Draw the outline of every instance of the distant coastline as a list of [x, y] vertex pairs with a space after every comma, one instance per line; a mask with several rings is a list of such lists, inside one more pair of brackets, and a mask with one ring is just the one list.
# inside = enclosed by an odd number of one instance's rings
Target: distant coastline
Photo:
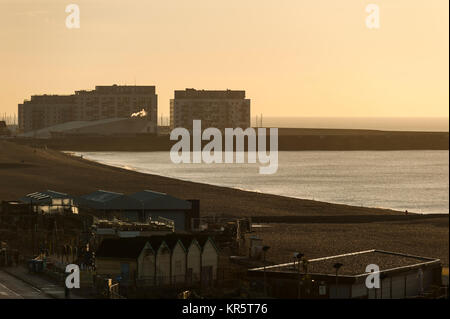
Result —
[[[372, 130], [332, 129], [287, 128], [279, 128], [279, 151], [324, 151], [379, 150], [449, 150], [449, 132], [443, 132], [386, 131]], [[169, 151], [175, 142], [170, 140], [168, 135], [136, 134], [132, 135], [114, 135], [110, 136], [90, 135], [73, 135], [48, 139], [16, 138], [11, 140], [20, 144], [41, 147], [45, 147], [57, 150], [70, 151], [160, 151]]]
[[[263, 125], [272, 127], [287, 128], [291, 127], [296, 128], [339, 129], [373, 130], [394, 131], [434, 132], [449, 132], [449, 118], [437, 117], [349, 117], [303, 117], [263, 116]], [[252, 124], [256, 124], [256, 117], [252, 117]]]

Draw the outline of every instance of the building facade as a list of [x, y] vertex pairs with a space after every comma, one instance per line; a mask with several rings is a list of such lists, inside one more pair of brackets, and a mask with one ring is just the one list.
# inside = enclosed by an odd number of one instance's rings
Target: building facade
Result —
[[97, 120], [109, 118], [126, 118], [131, 116], [144, 110], [146, 112], [143, 115], [149, 120], [154, 122], [156, 128], [157, 122], [157, 96], [155, 90], [155, 86], [123, 86], [113, 85], [111, 86], [96, 86], [95, 90], [89, 91], [76, 91], [75, 94], [77, 105], [75, 115], [76, 120], [83, 121]]
[[74, 95], [36, 95], [18, 105], [19, 123], [19, 129], [23, 132], [28, 132], [63, 123], [75, 121], [93, 121], [112, 118], [128, 118], [134, 116], [145, 117], [152, 125], [151, 133], [156, 133], [157, 123], [157, 95], [155, 91], [155, 86], [123, 86], [113, 85], [111, 86], [96, 86], [95, 90], [88, 91], [84, 90], [80, 91], [76, 91]]
[[73, 121], [75, 117], [76, 107], [76, 97], [69, 95], [43, 95], [37, 96], [31, 96], [31, 100], [26, 100], [21, 104], [18, 105], [18, 113], [19, 129], [23, 132], [27, 132], [47, 127], [66, 122]]
[[201, 120], [203, 128], [213, 127], [221, 129], [230, 128], [240, 128], [245, 129], [250, 127], [250, 99], [246, 99], [246, 95], [245, 91], [234, 91], [230, 90], [218, 91], [212, 91], [189, 89], [182, 91], [175, 91], [174, 98], [170, 102], [170, 116], [172, 129], [180, 127], [192, 130], [193, 120]]

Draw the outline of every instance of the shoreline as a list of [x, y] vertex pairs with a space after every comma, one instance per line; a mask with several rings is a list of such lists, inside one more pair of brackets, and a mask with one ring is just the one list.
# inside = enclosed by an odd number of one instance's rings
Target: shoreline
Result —
[[[443, 132], [385, 131], [345, 129], [323, 129], [279, 128], [278, 133], [278, 151], [361, 151], [432, 150], [449, 150], [449, 132]], [[45, 147], [61, 151], [68, 150], [81, 152], [94, 151], [146, 151], [150, 152], [169, 151], [177, 141], [171, 141], [168, 135], [141, 134], [99, 135], [62, 135], [46, 139], [27, 138], [21, 137], [12, 138], [11, 141], [22, 145]], [[210, 141], [202, 141], [202, 147], [206, 145]], [[267, 146], [270, 143], [267, 137]]]
[[269, 223], [271, 227], [257, 229], [256, 235], [262, 239], [266, 245], [273, 247], [270, 260], [276, 262], [282, 262], [295, 251], [301, 250], [311, 258], [368, 249], [381, 249], [432, 257], [440, 258], [444, 265], [448, 265], [449, 255], [449, 214], [432, 215], [408, 214], [393, 210], [334, 204], [245, 191], [146, 174], [106, 165], [72, 156], [55, 150], [25, 146], [0, 140], [0, 200], [16, 200], [25, 194], [49, 189], [77, 196], [101, 189], [124, 193], [130, 193], [147, 189], [167, 193], [183, 199], [200, 199], [200, 216], [250, 217], [260, 222]]
[[[4, 187], [0, 187], [0, 199], [13, 200], [25, 194], [46, 189], [51, 189], [75, 195], [79, 195], [101, 189], [124, 193], [136, 191], [147, 188], [166, 193], [186, 199], [199, 198], [203, 203], [201, 211], [214, 215], [238, 216], [247, 215], [254, 216], [283, 215], [357, 215], [388, 214], [403, 215], [403, 212], [390, 209], [374, 208], [331, 203], [242, 190], [226, 187], [189, 181], [158, 175], [148, 174], [100, 163], [64, 153], [60, 151], [20, 145], [0, 140], [3, 150], [9, 148], [8, 156], [16, 158], [12, 162], [18, 163], [15, 170], [11, 168], [11, 174], [0, 180], [10, 182]], [[28, 175], [26, 179], [19, 178], [18, 173], [24, 177], [18, 170], [23, 171]], [[231, 203], [222, 197], [230, 196], [237, 202]], [[35, 183], [23, 183], [32, 176], [38, 176], [32, 179]], [[22, 193], [14, 189], [18, 188], [23, 189]], [[0, 152], [0, 164], [3, 158]], [[28, 159], [19, 159], [23, 156]], [[0, 169], [0, 174], [5, 171]], [[221, 214], [218, 207], [222, 208]]]
[[[338, 205], [342, 205], [373, 209], [390, 210], [404, 214], [406, 212], [392, 207], [372, 206], [361, 204], [363, 205], [356, 205], [349, 203], [330, 201], [323, 199], [317, 199], [315, 198], [309, 199], [305, 197], [284, 195], [256, 190], [249, 188], [239, 187], [235, 187], [223, 184], [216, 183], [218, 184], [204, 182], [200, 182], [186, 178], [183, 178], [175, 176], [166, 175], [161, 173], [150, 171], [145, 171], [145, 169], [141, 169], [134, 167], [121, 164], [107, 163], [109, 162], [89, 158], [89, 155], [83, 154], [84, 152], [63, 151], [61, 152], [67, 155], [72, 156], [77, 159], [81, 159], [102, 165], [113, 167], [133, 172], [150, 175], [182, 181], [200, 184], [207, 186], [221, 187], [241, 191], [252, 193], [269, 195], [292, 199], [303, 200], [307, 200], [320, 203], [324, 203]], [[435, 212], [431, 211], [427, 212], [421, 212], [408, 209], [408, 214], [423, 215], [440, 215], [445, 216], [450, 214], [447, 212]], [[410, 150], [400, 151], [337, 151], [340, 152], [415, 152]], [[134, 152], [122, 151], [125, 153], [136, 153]], [[122, 153], [120, 151], [113, 153]], [[322, 151], [313, 151], [317, 153]], [[434, 152], [438, 150], [430, 150]], [[88, 153], [96, 153], [94, 152], [86, 152]], [[147, 153], [144, 150], [143, 153]]]

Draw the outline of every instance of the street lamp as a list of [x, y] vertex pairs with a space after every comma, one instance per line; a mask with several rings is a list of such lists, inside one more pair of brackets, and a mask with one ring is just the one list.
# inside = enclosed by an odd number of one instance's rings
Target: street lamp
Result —
[[338, 273], [339, 269], [344, 265], [341, 263], [337, 263], [333, 265], [333, 269], [334, 267], [336, 271], [336, 299], [338, 295]]
[[[387, 278], [389, 276], [385, 273], [381, 273], [380, 276], [380, 289], [381, 299], [383, 299], [383, 280]], [[390, 297], [392, 297], [391, 295]]]
[[[305, 254], [297, 252], [295, 253], [294, 254], [294, 258], [297, 259], [298, 263], [298, 299], [301, 299], [301, 270], [300, 265], [301, 261]], [[295, 267], [295, 260], [294, 262], [294, 269]]]
[[267, 291], [266, 274], [266, 255], [267, 251], [271, 248], [268, 246], [263, 246], [262, 251], [263, 249], [263, 256], [264, 272], [263, 270], [264, 276], [264, 293], [267, 298]]
[[144, 200], [140, 200], [142, 207], [142, 218], [140, 218], [140, 221], [145, 221], [145, 207]]

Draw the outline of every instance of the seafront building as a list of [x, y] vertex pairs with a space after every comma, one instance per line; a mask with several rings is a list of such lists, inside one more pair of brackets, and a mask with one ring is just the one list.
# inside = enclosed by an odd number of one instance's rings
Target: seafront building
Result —
[[190, 231], [194, 228], [193, 220], [198, 219], [200, 214], [200, 201], [194, 199], [188, 200], [180, 199], [164, 193], [155, 192], [150, 190], [145, 190], [128, 195], [119, 193], [102, 190], [79, 196], [74, 196], [49, 190], [46, 191], [36, 192], [26, 195], [20, 199], [20, 203], [29, 204], [34, 207], [32, 210], [39, 213], [58, 212], [64, 211], [58, 206], [76, 207], [74, 213], [78, 213], [79, 209], [82, 213], [108, 219], [115, 218], [130, 222], [137, 222], [146, 223], [150, 220], [163, 220], [167, 222], [171, 222], [175, 231]]
[[[417, 256], [401, 253], [373, 249], [369, 250], [313, 259], [301, 259], [295, 262], [248, 269], [248, 277], [254, 286], [265, 287], [268, 296], [273, 298], [326, 299], [394, 299], [415, 298], [435, 295], [442, 284], [442, 264], [440, 259]], [[379, 267], [379, 287], [367, 287], [367, 281], [369, 273], [367, 270], [368, 264]]]
[[193, 120], [202, 120], [202, 127], [212, 127], [220, 129], [231, 128], [240, 128], [245, 129], [250, 127], [250, 99], [246, 99], [246, 91], [240, 91], [225, 90], [221, 91], [214, 91], [190, 89], [175, 91], [174, 98], [170, 102], [170, 111], [171, 129], [181, 127], [192, 130]]
[[155, 86], [125, 86], [114, 85], [110, 86], [96, 86], [95, 90], [88, 91], [84, 90], [77, 91], [71, 95], [36, 95], [18, 105], [19, 129], [23, 132], [29, 132], [64, 123], [76, 121], [96, 121], [114, 118], [129, 118], [133, 116], [138, 116], [147, 120], [150, 124], [147, 128], [147, 132], [152, 133], [156, 133], [157, 127], [157, 95], [155, 91]]
[[69, 95], [34, 95], [30, 100], [26, 100], [21, 104], [18, 105], [18, 115], [19, 129], [25, 132], [52, 126], [61, 123], [69, 122], [74, 120], [75, 116], [76, 105], [77, 105], [75, 96]]

